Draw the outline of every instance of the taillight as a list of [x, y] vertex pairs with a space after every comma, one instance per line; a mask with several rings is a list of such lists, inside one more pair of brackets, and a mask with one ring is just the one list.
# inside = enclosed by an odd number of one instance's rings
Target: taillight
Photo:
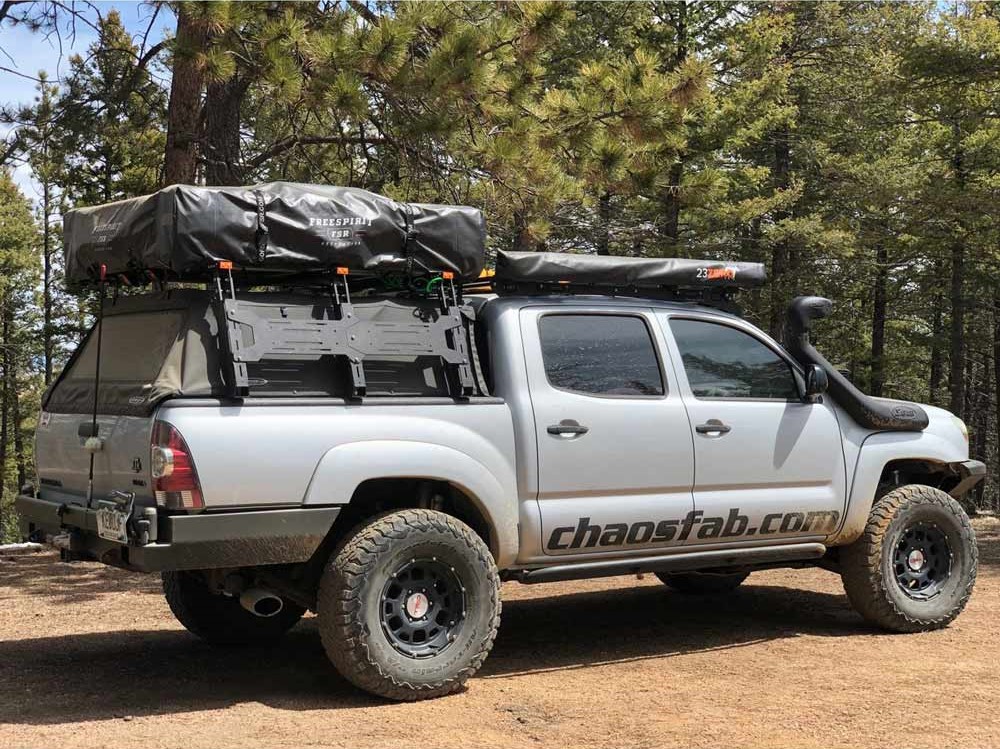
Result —
[[158, 504], [168, 509], [183, 510], [194, 510], [204, 508], [204, 503], [196, 468], [188, 447], [180, 433], [168, 423], [158, 421], [154, 424], [151, 452], [151, 471], [154, 481], [154, 494]]

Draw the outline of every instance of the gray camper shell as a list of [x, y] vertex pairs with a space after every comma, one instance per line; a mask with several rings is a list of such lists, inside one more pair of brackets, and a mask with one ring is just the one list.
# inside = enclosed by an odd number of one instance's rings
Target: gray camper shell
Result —
[[[255, 348], [260, 359], [246, 361], [248, 397], [352, 397], [352, 382], [345, 364], [349, 355], [338, 345], [338, 338], [353, 339], [364, 361], [365, 395], [446, 396], [450, 393], [446, 357], [452, 354], [445, 330], [460, 331], [467, 349], [474, 352], [468, 316], [452, 321], [435, 299], [381, 297], [354, 302], [351, 322], [337, 319], [336, 302], [322, 294], [240, 292], [238, 310], [245, 323], [237, 325], [244, 359], [253, 359]], [[45, 398], [42, 408], [49, 413], [91, 414], [95, 406], [95, 373], [98, 325], [104, 325], [97, 413], [111, 415], [148, 416], [165, 399], [181, 397], [225, 397], [232, 393], [226, 375], [229, 353], [220, 334], [215, 294], [199, 289], [175, 289], [105, 300], [103, 321], [93, 327]], [[481, 385], [470, 394], [483, 394]], [[269, 351], [260, 349], [269, 340]]]

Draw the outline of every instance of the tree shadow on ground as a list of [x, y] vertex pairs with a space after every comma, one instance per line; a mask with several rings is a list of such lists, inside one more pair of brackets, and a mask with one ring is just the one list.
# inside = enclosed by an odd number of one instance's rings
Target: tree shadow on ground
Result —
[[163, 595], [159, 574], [139, 574], [95, 563], [62, 563], [51, 551], [13, 556], [0, 556], [0, 601], [15, 596], [42, 596], [54, 599], [57, 603], [76, 604], [127, 591]]
[[1000, 567], [1000, 519], [993, 517], [982, 517], [974, 520], [973, 524], [976, 532], [979, 551], [979, 561], [981, 566]]
[[[306, 710], [388, 705], [361, 693], [339, 677], [326, 660], [314, 622], [310, 617], [275, 647], [246, 650], [214, 650], [184, 631], [126, 631], [59, 636], [0, 642], [0, 723], [49, 724], [216, 709], [246, 702], [260, 702], [279, 709]], [[850, 609], [844, 596], [752, 584], [725, 596], [683, 596], [660, 586], [645, 586], [568, 594], [505, 602], [500, 636], [479, 678], [491, 679], [728, 649], [803, 635], [840, 636], [871, 632]]]

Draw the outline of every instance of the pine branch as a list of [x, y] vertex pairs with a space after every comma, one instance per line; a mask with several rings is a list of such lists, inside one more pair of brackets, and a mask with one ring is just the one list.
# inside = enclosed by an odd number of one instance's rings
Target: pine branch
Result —
[[388, 139], [375, 137], [343, 136], [290, 136], [277, 142], [247, 162], [246, 166], [251, 169], [258, 168], [269, 160], [278, 156], [295, 147], [305, 145], [378, 145], [388, 143]]

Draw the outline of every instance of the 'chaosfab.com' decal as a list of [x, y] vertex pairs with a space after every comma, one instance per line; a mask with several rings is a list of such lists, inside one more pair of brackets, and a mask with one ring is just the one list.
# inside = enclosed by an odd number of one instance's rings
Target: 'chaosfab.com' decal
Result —
[[765, 515], [759, 527], [750, 525], [748, 517], [741, 514], [739, 508], [729, 509], [728, 517], [705, 516], [702, 511], [692, 511], [680, 520], [639, 521], [631, 524], [615, 523], [604, 525], [592, 524], [589, 517], [579, 518], [576, 526], [557, 527], [551, 533], [547, 543], [547, 549], [554, 550], [633, 545], [685, 541], [693, 536], [702, 540], [747, 536], [810, 532], [819, 536], [834, 531], [838, 524], [840, 513], [834, 510], [802, 512], [774, 513]]

